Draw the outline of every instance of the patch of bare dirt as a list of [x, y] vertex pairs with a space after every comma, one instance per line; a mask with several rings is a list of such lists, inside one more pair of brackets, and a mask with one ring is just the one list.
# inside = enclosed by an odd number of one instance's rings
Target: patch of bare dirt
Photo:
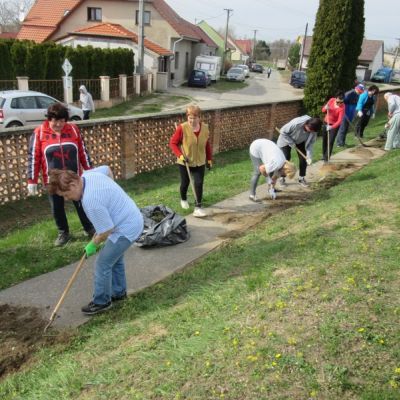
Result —
[[65, 333], [61, 335], [46, 336], [42, 334], [47, 322], [42, 319], [38, 310], [34, 308], [26, 307], [15, 307], [4, 303], [0, 308], [0, 377], [17, 370], [27, 362], [39, 348], [46, 344], [65, 343], [71, 336]]

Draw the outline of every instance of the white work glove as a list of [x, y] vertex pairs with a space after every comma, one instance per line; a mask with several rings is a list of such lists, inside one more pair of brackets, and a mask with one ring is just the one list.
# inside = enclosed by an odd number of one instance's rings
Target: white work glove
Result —
[[384, 129], [388, 129], [390, 127], [390, 123], [386, 123], [384, 127], [386, 128]]
[[331, 131], [332, 129], [333, 128], [329, 125], [326, 125], [326, 129], [327, 131]]
[[275, 200], [276, 198], [276, 193], [274, 188], [272, 186], [268, 191], [270, 196], [272, 200]]
[[309, 167], [312, 163], [312, 159], [311, 158], [307, 158], [306, 161], [306, 162]]
[[374, 112], [371, 116], [371, 119], [374, 119], [375, 118], [375, 114]]
[[28, 184], [27, 189], [28, 187], [28, 195], [30, 196], [34, 196], [38, 194], [38, 191], [37, 184]]
[[363, 116], [363, 112], [362, 111], [358, 111], [357, 114], [357, 116], [361, 118]]

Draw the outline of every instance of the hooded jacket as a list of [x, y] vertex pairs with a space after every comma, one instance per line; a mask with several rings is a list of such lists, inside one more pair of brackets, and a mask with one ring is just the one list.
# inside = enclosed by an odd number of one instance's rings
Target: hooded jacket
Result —
[[80, 94], [80, 101], [82, 105], [82, 110], [85, 111], [90, 111], [94, 112], [95, 110], [95, 106], [91, 94], [89, 93], [84, 85], [79, 86]]

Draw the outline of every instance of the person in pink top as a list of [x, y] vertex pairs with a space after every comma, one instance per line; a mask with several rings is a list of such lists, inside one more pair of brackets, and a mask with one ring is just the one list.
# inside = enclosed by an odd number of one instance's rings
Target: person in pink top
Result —
[[332, 151], [337, 134], [345, 113], [344, 96], [344, 92], [338, 92], [336, 96], [329, 99], [327, 103], [322, 107], [322, 112], [326, 114], [324, 120], [324, 125], [322, 135], [323, 142], [322, 145], [323, 161], [328, 161], [332, 153]]

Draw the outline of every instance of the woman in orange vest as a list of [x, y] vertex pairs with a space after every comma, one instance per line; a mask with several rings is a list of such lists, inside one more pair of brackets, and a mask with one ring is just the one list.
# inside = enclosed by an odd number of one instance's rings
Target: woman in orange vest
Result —
[[184, 209], [189, 209], [189, 204], [187, 200], [187, 192], [190, 182], [186, 164], [188, 165], [191, 174], [193, 178], [196, 201], [193, 216], [198, 217], [205, 217], [206, 213], [202, 208], [202, 204], [203, 187], [205, 168], [211, 169], [212, 165], [212, 152], [209, 140], [209, 132], [208, 125], [201, 121], [201, 111], [198, 106], [192, 105], [186, 109], [187, 122], [181, 123], [176, 129], [170, 140], [170, 147], [177, 157], [177, 163], [179, 168], [181, 180], [180, 186], [181, 206]]

